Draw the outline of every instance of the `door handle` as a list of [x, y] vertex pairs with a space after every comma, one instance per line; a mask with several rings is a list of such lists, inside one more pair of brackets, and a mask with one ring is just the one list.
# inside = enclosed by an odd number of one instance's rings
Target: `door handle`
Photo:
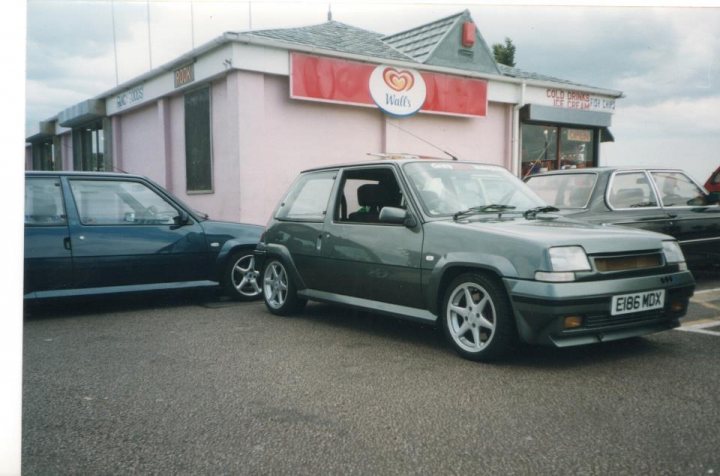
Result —
[[71, 242], [70, 237], [65, 237], [63, 240], [63, 244], [65, 249], [67, 250], [71, 250]]
[[671, 219], [677, 218], [678, 215], [673, 213], [667, 213], [667, 217]]

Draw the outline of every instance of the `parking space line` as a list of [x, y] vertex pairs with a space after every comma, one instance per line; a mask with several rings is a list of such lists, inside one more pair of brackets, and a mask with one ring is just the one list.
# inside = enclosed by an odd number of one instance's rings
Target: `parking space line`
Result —
[[676, 330], [699, 333], [708, 335], [712, 335], [720, 337], [720, 332], [708, 330], [707, 328], [720, 326], [720, 322], [716, 320], [700, 320], [698, 321], [691, 321], [691, 323], [684, 324], [680, 327], [675, 329]]

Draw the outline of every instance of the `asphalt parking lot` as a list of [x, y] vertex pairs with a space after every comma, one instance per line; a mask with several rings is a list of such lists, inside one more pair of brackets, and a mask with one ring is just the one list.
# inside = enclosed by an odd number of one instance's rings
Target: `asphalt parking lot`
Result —
[[[320, 304], [310, 304], [302, 315], [286, 319], [268, 314], [261, 303], [229, 303], [206, 293], [147, 295], [51, 305], [30, 309], [24, 325], [23, 474], [329, 474], [720, 474], [720, 306], [720, 293], [702, 285], [681, 331], [670, 331], [639, 339], [571, 349], [523, 348], [505, 363], [479, 364], [459, 359], [431, 327]], [[699, 322], [715, 322], [718, 327], [691, 328]]]

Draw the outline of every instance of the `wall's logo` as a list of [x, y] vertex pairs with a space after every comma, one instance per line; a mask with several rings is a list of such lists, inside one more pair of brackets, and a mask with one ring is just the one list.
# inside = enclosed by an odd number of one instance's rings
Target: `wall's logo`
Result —
[[395, 116], [409, 116], [420, 110], [426, 100], [426, 86], [422, 77], [417, 71], [409, 69], [399, 69], [383, 65], [374, 68], [369, 80], [370, 95], [378, 107], [388, 114]]

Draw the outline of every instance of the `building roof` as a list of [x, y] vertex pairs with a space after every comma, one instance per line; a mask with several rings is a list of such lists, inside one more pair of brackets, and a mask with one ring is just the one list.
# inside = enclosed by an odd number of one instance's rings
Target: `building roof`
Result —
[[261, 30], [242, 32], [246, 35], [273, 39], [295, 44], [308, 45], [345, 53], [378, 57], [379, 58], [406, 61], [413, 61], [413, 58], [401, 52], [382, 40], [383, 35], [336, 21], [329, 21], [322, 24], [296, 28]]
[[467, 13], [464, 11], [457, 14], [444, 18], [395, 34], [383, 37], [382, 41], [392, 46], [421, 63], [425, 62], [456, 23]]
[[589, 88], [596, 88], [596, 87], [567, 80], [551, 76], [538, 73], [525, 71], [515, 67], [511, 67], [503, 64], [498, 63], [497, 66], [503, 76], [511, 77], [521, 79], [526, 79], [559, 83], [575, 86], [579, 86]]

